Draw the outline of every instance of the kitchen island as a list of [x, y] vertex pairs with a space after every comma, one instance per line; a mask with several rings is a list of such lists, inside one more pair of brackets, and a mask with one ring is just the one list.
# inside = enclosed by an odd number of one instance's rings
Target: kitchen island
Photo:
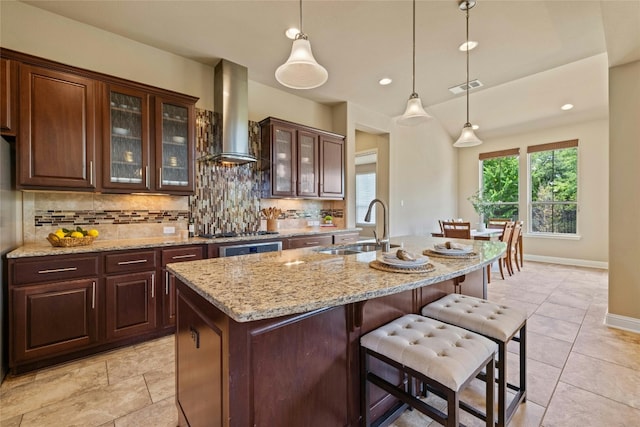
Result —
[[[435, 271], [416, 274], [392, 273], [371, 268], [368, 264], [380, 255], [379, 251], [348, 255], [324, 254], [313, 248], [172, 264], [167, 267], [177, 279], [176, 394], [181, 426], [356, 426], [360, 424], [360, 385], [359, 336], [407, 313], [418, 313], [422, 306], [454, 291], [476, 296], [486, 296], [486, 266], [499, 258], [506, 248], [503, 242], [464, 241], [473, 245], [476, 256], [456, 259], [430, 257]], [[392, 243], [414, 253], [420, 253], [445, 239], [406, 236], [392, 239]], [[373, 418], [400, 407], [382, 391], [373, 389]], [[399, 383], [404, 380], [392, 369], [382, 368], [386, 377]]]

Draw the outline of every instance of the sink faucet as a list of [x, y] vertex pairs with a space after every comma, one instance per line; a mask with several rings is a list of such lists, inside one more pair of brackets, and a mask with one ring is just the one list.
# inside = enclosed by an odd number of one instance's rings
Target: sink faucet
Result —
[[374, 230], [374, 236], [376, 240], [376, 244], [381, 245], [384, 252], [388, 252], [390, 249], [390, 244], [388, 226], [388, 217], [387, 208], [385, 204], [382, 200], [376, 198], [371, 201], [368, 207], [368, 209], [364, 218], [364, 222], [370, 222], [371, 218], [371, 212], [373, 207], [376, 202], [381, 204], [383, 211], [383, 235], [382, 239], [378, 239], [376, 232]]

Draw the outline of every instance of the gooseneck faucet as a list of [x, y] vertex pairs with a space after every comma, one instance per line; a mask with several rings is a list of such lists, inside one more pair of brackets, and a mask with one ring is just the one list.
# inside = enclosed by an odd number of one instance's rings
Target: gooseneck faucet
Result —
[[376, 231], [374, 231], [374, 236], [376, 240], [376, 245], [382, 245], [382, 250], [387, 253], [390, 249], [390, 244], [388, 226], [388, 217], [387, 208], [385, 204], [381, 199], [375, 198], [370, 203], [364, 219], [365, 222], [371, 222], [371, 212], [373, 207], [376, 202], [381, 204], [383, 211], [383, 235], [382, 239], [378, 239]]

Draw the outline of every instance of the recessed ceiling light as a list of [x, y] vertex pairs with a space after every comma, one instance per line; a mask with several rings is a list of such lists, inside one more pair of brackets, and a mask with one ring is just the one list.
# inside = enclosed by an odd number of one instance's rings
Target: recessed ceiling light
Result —
[[295, 40], [296, 35], [300, 33], [300, 30], [297, 28], [292, 28], [294, 27], [287, 29], [285, 32], [286, 37], [290, 39]]
[[573, 109], [574, 105], [569, 103], [568, 103], [561, 106], [561, 110], [567, 111]]
[[477, 47], [479, 43], [476, 41], [471, 41], [470, 39], [470, 41], [462, 43], [459, 47], [458, 49], [463, 52], [466, 52], [468, 48], [469, 51], [472, 50]]
[[389, 84], [392, 83], [392, 79], [386, 77], [379, 80], [379, 84], [384, 86]]
[[479, 129], [479, 125], [475, 124], [473, 124], [472, 127], [473, 130], [477, 130]]

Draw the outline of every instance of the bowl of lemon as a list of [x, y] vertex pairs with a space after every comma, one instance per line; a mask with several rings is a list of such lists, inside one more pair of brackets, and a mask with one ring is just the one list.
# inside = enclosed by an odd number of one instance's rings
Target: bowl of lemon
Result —
[[84, 246], [92, 244], [95, 239], [99, 236], [99, 232], [95, 229], [86, 230], [78, 226], [74, 229], [59, 228], [55, 233], [50, 233], [47, 237], [47, 239], [52, 246], [57, 247], [67, 247]]

